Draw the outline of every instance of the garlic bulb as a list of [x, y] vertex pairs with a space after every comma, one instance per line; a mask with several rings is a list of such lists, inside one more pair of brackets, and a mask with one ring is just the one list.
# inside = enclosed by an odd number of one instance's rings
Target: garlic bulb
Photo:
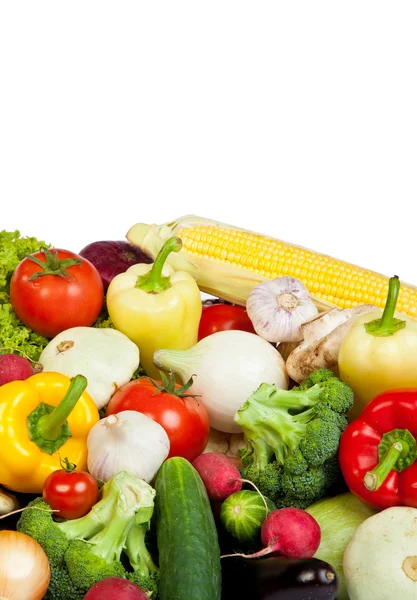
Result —
[[88, 460], [88, 470], [96, 479], [106, 482], [119, 472], [125, 471], [150, 483], [169, 453], [170, 445], [168, 435], [163, 427], [142, 413], [127, 410], [107, 417], [96, 423], [90, 431], [87, 438]]
[[302, 341], [303, 337], [300, 325], [317, 314], [317, 307], [311, 299], [307, 289], [302, 282], [292, 277], [284, 276], [274, 280], [262, 282], [254, 287], [248, 297], [246, 305], [247, 312], [258, 335], [270, 342], [276, 343], [283, 342], [297, 342]]

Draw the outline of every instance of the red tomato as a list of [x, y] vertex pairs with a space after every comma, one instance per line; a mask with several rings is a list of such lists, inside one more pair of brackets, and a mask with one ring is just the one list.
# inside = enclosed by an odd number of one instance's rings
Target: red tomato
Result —
[[[148, 378], [141, 378], [124, 384], [112, 397], [106, 411], [106, 416], [128, 410], [134, 410], [144, 414], [158, 423], [165, 429], [170, 441], [170, 450], [169, 457], [180, 456], [191, 462], [205, 450], [210, 432], [209, 416], [206, 409], [199, 398], [185, 397], [179, 397], [173, 394], [166, 392], [155, 394], [158, 390]], [[179, 389], [178, 383], [174, 388]]]
[[60, 469], [55, 471], [48, 476], [44, 483], [43, 490], [43, 497], [46, 503], [50, 505], [53, 510], [59, 510], [58, 517], [66, 519], [75, 519], [83, 516], [87, 514], [98, 500], [98, 486], [96, 481], [89, 473], [82, 471], [74, 471], [70, 472], [64, 469]]
[[[38, 252], [32, 255], [36, 261], [41, 261], [45, 266], [43, 267], [29, 257], [24, 258], [17, 266], [11, 279], [10, 290], [11, 304], [19, 319], [28, 327], [39, 334], [51, 338], [71, 327], [92, 325], [99, 315], [102, 308], [104, 295], [102, 280], [96, 268], [87, 260], [69, 251], [57, 249]], [[73, 264], [66, 267], [64, 261], [70, 260], [80, 260], [80, 264]], [[51, 274], [41, 274], [48, 266], [52, 270]]]
[[198, 338], [200, 340], [214, 333], [225, 330], [240, 330], [255, 333], [252, 323], [244, 307], [235, 305], [221, 304], [204, 305], [199, 327]]

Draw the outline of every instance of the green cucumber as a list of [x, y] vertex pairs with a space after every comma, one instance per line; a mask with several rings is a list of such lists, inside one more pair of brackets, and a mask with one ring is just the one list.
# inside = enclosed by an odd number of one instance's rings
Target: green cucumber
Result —
[[159, 555], [160, 575], [159, 595], [161, 600], [221, 600], [221, 575], [220, 550], [215, 522], [205, 487], [198, 473], [188, 461], [180, 457], [174, 457], [167, 460], [159, 470], [155, 484], [156, 493], [155, 504], [157, 542]]
[[262, 525], [267, 516], [267, 512], [265, 506], [265, 501], [269, 512], [275, 511], [276, 507], [274, 503], [266, 497], [263, 499], [258, 492], [247, 490], [242, 490], [229, 496], [223, 503], [221, 507], [220, 519], [226, 531], [241, 542], [246, 542], [254, 540], [259, 536]]

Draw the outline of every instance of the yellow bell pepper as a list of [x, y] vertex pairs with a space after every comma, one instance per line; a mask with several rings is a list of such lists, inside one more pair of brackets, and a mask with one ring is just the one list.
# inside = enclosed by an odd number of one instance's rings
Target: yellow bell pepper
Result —
[[368, 402], [377, 395], [385, 391], [403, 388], [417, 388], [417, 323], [404, 318], [400, 319], [394, 317], [400, 286], [398, 277], [392, 277], [389, 282], [388, 296], [384, 312], [371, 312], [361, 316], [356, 320], [342, 343], [339, 353], [338, 360], [340, 377], [352, 388], [355, 394], [355, 404], [349, 416], [356, 419]]
[[44, 481], [51, 472], [61, 468], [61, 459], [66, 458], [77, 466], [77, 470], [85, 470], [87, 466], [87, 449], [86, 438], [93, 425], [99, 421], [99, 414], [93, 400], [85, 390], [88, 382], [81, 374], [71, 379], [62, 374], [53, 372], [43, 372], [32, 376], [23, 381], [14, 381], [0, 386], [0, 483], [14, 491], [26, 493], [41, 493]]
[[182, 246], [181, 239], [173, 237], [164, 244], [152, 265], [140, 264], [130, 267], [127, 271], [116, 276], [109, 285], [106, 298], [108, 311], [115, 328], [125, 334], [139, 347], [141, 365], [150, 377], [159, 377], [159, 373], [153, 363], [153, 356], [155, 351], [162, 348], [184, 350], [188, 349], [197, 343], [199, 324], [202, 312], [201, 294], [195, 280], [188, 273], [180, 271], [174, 272], [165, 262], [171, 252], [178, 252]]

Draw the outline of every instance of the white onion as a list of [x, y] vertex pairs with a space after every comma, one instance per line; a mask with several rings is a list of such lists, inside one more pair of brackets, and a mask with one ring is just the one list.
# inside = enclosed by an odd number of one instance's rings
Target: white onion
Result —
[[20, 532], [5, 530], [0, 532], [0, 599], [9, 600], [40, 600], [44, 597], [50, 582], [50, 567], [48, 559], [42, 547], [32, 538]]
[[175, 371], [185, 384], [193, 374], [195, 378], [189, 394], [200, 395], [209, 415], [211, 427], [222, 432], [233, 433], [241, 432], [241, 428], [234, 422], [234, 415], [253, 392], [263, 383], [273, 384], [282, 389], [288, 389], [288, 379], [283, 358], [273, 346], [255, 334], [236, 330], [229, 330], [215, 333], [202, 339], [199, 343], [187, 350], [160, 349], [154, 355], [154, 363], [158, 368]]

